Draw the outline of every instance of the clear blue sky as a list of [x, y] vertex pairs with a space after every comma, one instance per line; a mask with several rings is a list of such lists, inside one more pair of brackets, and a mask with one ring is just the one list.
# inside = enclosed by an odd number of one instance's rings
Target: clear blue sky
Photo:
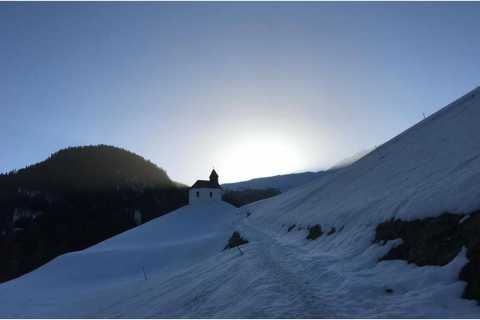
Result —
[[221, 182], [245, 179], [257, 176], [326, 168], [341, 159], [384, 142], [438, 109], [480, 84], [480, 3], [120, 3], [0, 3], [0, 171], [4, 172], [40, 161], [56, 150], [67, 146], [104, 143], [122, 147], [146, 157], [165, 169], [173, 179], [186, 183], [207, 177], [212, 166], [219, 171]]

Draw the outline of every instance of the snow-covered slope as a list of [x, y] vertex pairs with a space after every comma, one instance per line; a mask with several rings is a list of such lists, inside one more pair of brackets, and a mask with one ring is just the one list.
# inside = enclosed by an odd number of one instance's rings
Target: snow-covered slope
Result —
[[478, 124], [480, 120], [480, 88], [469, 93], [376, 149], [360, 160], [328, 177], [317, 180], [276, 197], [274, 201], [266, 201], [251, 207], [262, 213], [257, 216], [260, 222], [270, 225], [281, 223], [294, 223], [307, 225], [319, 222], [326, 226], [345, 227], [354, 226], [358, 231], [359, 225], [370, 226], [394, 217], [406, 220], [440, 214], [445, 211], [456, 212], [467, 212], [480, 208], [480, 134], [478, 134]]
[[109, 239], [85, 250], [66, 254], [55, 259], [38, 269], [15, 280], [0, 285], [0, 318], [15, 316], [39, 316], [46, 315], [50, 317], [74, 315], [93, 316], [99, 311], [95, 308], [103, 308], [110, 298], [117, 299], [119, 295], [126, 294], [121, 290], [134, 290], [145, 284], [145, 274], [150, 281], [159, 281], [173, 275], [180, 270], [221, 252], [232, 232], [233, 222], [236, 218], [236, 208], [224, 202], [213, 202], [208, 204], [199, 204], [195, 206], [187, 206]]
[[[417, 266], [398, 260], [377, 262], [379, 258], [400, 241], [395, 239], [384, 245], [372, 243], [375, 228], [379, 223], [394, 217], [407, 220], [438, 215], [445, 211], [466, 213], [480, 208], [480, 136], [477, 128], [480, 121], [480, 89], [476, 89], [373, 151], [352, 165], [271, 198], [238, 209], [222, 204], [183, 208], [84, 251], [65, 255], [19, 279], [0, 285], [0, 316], [49, 317], [269, 317], [480, 317], [478, 303], [460, 298], [466, 283], [457, 280], [459, 272], [466, 262], [465, 249], [446, 266]], [[234, 228], [251, 242], [242, 246], [243, 254], [236, 250], [220, 251]], [[336, 232], [313, 241], [306, 240], [306, 226], [319, 223], [327, 231], [334, 227]], [[142, 266], [147, 271], [148, 281], [143, 279]], [[298, 226], [287, 233], [287, 228], [294, 224]]]
[[[306, 226], [320, 224], [327, 231], [334, 227], [337, 232], [330, 236], [325, 236], [316, 241], [305, 255], [315, 271], [322, 262], [312, 263], [312, 261], [330, 260], [328, 267], [319, 270], [328, 276], [318, 278], [321, 298], [332, 285], [331, 297], [356, 299], [364, 304], [363, 308], [352, 308], [351, 312], [342, 313], [337, 310], [336, 315], [351, 316], [377, 316], [480, 317], [480, 308], [473, 302], [465, 302], [460, 299], [465, 283], [458, 281], [459, 270], [465, 263], [465, 251], [445, 267], [418, 267], [407, 265], [402, 261], [377, 262], [377, 258], [383, 255], [387, 249], [372, 245], [376, 225], [392, 218], [407, 220], [440, 215], [445, 212], [467, 213], [480, 209], [480, 135], [477, 130], [480, 119], [480, 88], [477, 88], [376, 149], [352, 165], [280, 195], [271, 200], [262, 201], [246, 207], [256, 227], [276, 235], [281, 234], [289, 225]], [[302, 242], [302, 236], [289, 233], [280, 241]], [[380, 293], [382, 287], [395, 288], [396, 294], [385, 299], [385, 294]], [[342, 305], [351, 307], [354, 302], [342, 300]], [[343, 296], [336, 289], [348, 291], [349, 295]]]

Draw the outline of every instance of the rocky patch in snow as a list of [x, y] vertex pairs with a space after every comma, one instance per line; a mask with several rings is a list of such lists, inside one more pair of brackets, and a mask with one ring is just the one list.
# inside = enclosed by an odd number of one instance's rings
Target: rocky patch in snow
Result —
[[323, 233], [321, 226], [318, 224], [308, 228], [309, 232], [307, 236], [307, 239], [311, 240], [315, 240], [324, 234]]
[[480, 274], [475, 270], [480, 270], [480, 211], [465, 215], [445, 213], [437, 217], [419, 219], [411, 221], [390, 220], [377, 225], [374, 242], [378, 243], [401, 238], [402, 243], [388, 251], [380, 260], [394, 260], [399, 259], [421, 266], [431, 265], [444, 266], [451, 262], [459, 253], [463, 247], [467, 247], [467, 255], [469, 262], [464, 266], [459, 275], [459, 279], [468, 282], [462, 297], [469, 299], [475, 299], [480, 302]]
[[248, 240], [245, 239], [241, 237], [240, 233], [238, 231], [234, 231], [232, 235], [228, 241], [227, 245], [225, 246], [224, 250], [233, 248], [248, 243]]

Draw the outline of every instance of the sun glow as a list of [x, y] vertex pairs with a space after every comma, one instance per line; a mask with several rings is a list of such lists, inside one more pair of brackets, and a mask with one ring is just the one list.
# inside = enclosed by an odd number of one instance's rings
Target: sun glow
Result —
[[249, 137], [242, 137], [225, 149], [225, 153], [221, 158], [221, 162], [217, 167], [222, 172], [224, 182], [230, 182], [246, 180], [253, 178], [269, 176], [294, 172], [303, 168], [305, 164], [304, 158], [300, 152], [300, 148], [287, 137], [276, 135], [261, 135], [257, 134]]

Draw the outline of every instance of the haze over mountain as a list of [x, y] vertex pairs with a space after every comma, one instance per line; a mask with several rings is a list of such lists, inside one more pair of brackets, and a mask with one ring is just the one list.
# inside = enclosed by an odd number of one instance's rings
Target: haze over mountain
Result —
[[263, 189], [274, 188], [282, 192], [287, 190], [309, 182], [323, 173], [324, 172], [304, 172], [300, 173], [296, 173], [266, 177], [257, 178], [245, 181], [224, 184], [221, 186], [227, 190]]
[[316, 172], [304, 172], [287, 174], [268, 177], [261, 177], [245, 181], [231, 183], [227, 183], [222, 185], [225, 189], [230, 190], [262, 189], [267, 189], [272, 188], [284, 192], [295, 187], [305, 184], [323, 175], [333, 173], [335, 170], [343, 168], [352, 164], [372, 151], [373, 148], [355, 154], [338, 162], [327, 170], [324, 170]]

